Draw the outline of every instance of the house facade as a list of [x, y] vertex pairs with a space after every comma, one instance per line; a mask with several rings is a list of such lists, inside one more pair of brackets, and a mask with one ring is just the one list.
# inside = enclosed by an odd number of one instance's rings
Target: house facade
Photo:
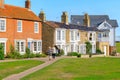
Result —
[[90, 36], [94, 39], [90, 40], [92, 44], [94, 48], [92, 49], [92, 53], [95, 53], [96, 52], [96, 35], [97, 29], [94, 28], [94, 29], [90, 27], [84, 26], [75, 25], [71, 24], [68, 23], [68, 16], [66, 12], [63, 12], [62, 16], [61, 17], [61, 22], [50, 21], [46, 21], [45, 19], [45, 15], [43, 11], [42, 11], [39, 16], [43, 21], [42, 34], [44, 35], [42, 36], [43, 42], [43, 52], [47, 52], [49, 46], [53, 46], [55, 45], [59, 47], [59, 48], [64, 50], [66, 56], [68, 54], [66, 53], [73, 52], [78, 52], [84, 54], [86, 54], [86, 46], [85, 42], [88, 41], [89, 41], [89, 38], [88, 38], [90, 34], [94, 34]]
[[20, 7], [6, 4], [4, 4], [4, 0], [0, 0], [0, 42], [4, 47], [4, 52], [6, 56], [9, 51], [10, 51], [10, 47], [11, 45], [14, 46], [15, 49], [21, 53], [19, 54], [24, 54], [25, 52], [26, 47], [27, 47], [34, 53], [38, 53], [42, 52], [42, 27], [41, 20], [30, 10], [30, 6], [31, 6], [30, 0], [26, 0], [25, 4], [25, 8]]
[[96, 27], [99, 31], [100, 29], [100, 32], [96, 34], [98, 35], [97, 38], [97, 47], [101, 49], [101, 51], [103, 51], [105, 55], [109, 55], [110, 54], [114, 51], [116, 50], [115, 39], [115, 30], [118, 26], [117, 21], [115, 20], [111, 20], [108, 15], [90, 15], [87, 14], [83, 15], [71, 15], [71, 22], [72, 24], [83, 25], [87, 25], [92, 27]]

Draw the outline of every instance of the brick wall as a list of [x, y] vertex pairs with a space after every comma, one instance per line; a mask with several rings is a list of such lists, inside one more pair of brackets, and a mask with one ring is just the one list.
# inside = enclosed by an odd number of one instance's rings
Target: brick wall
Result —
[[45, 23], [43, 23], [42, 32], [43, 36], [42, 34], [42, 50], [44, 53], [47, 52], [49, 45], [51, 48], [54, 44], [54, 35], [55, 29], [54, 28], [50, 26]]
[[23, 29], [21, 33], [19, 32], [17, 32], [17, 20], [15, 19], [6, 19], [6, 32], [0, 32], [0, 38], [7, 38], [6, 51], [9, 52], [10, 45], [12, 44], [14, 46], [15, 45], [14, 42], [15, 39], [22, 39], [27, 41], [27, 38], [30, 38], [40, 40], [42, 39], [42, 26], [40, 21], [39, 24], [39, 33], [34, 33], [34, 21], [30, 21], [22, 20], [22, 24], [23, 26], [22, 27]]

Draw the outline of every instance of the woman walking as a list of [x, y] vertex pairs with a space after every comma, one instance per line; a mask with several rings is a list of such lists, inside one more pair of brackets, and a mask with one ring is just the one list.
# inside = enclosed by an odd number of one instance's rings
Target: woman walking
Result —
[[56, 50], [55, 46], [53, 46], [52, 49], [52, 58], [55, 59], [57, 51]]
[[48, 50], [49, 60], [53, 59], [52, 58], [52, 48], [50, 46]]

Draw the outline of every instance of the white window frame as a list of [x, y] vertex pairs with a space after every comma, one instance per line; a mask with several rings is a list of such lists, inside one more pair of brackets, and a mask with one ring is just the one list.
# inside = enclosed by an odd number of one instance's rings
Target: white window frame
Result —
[[70, 51], [73, 52], [74, 52], [75, 48], [74, 50], [74, 44], [71, 44], [70, 47]]
[[66, 38], [66, 30], [64, 29], [56, 29], [56, 41], [59, 42], [65, 42]]
[[[33, 53], [38, 53], [42, 52], [42, 41], [40, 40], [33, 40]], [[36, 47], [37, 45], [36, 50], [35, 52], [34, 48], [34, 42], [38, 43], [37, 44]], [[40, 44], [39, 45], [39, 43], [40, 43]]]
[[59, 30], [58, 29], [56, 34], [57, 34], [56, 38], [57, 36], [57, 41], [61, 41], [61, 31]]
[[[17, 32], [22, 32], [23, 27], [22, 26], [22, 20], [17, 20]], [[20, 26], [19, 24], [20, 22]]]
[[62, 39], [64, 42], [65, 38], [65, 32], [66, 31], [62, 30]]
[[[22, 55], [23, 54], [25, 53], [26, 45], [26, 41], [24, 40], [15, 40], [15, 46], [17, 51], [17, 42], [19, 42], [19, 51]], [[22, 41], [24, 43], [23, 48], [25, 50], [21, 51], [22, 49], [21, 45]]]
[[70, 33], [70, 41], [74, 41], [74, 31], [71, 30]]
[[78, 51], [82, 54], [86, 54], [86, 44], [80, 44], [79, 47], [80, 45], [79, 49], [80, 47], [80, 51]]
[[[80, 33], [79, 33], [79, 30], [72, 29], [70, 30], [70, 40], [71, 42], [75, 42], [80, 40]], [[79, 33], [79, 37], [78, 37], [78, 33]], [[79, 38], [79, 39], [78, 39]]]
[[[6, 19], [0, 18], [0, 32], [6, 32]], [[1, 30], [1, 24], [2, 26], [1, 21], [1, 20], [5, 21], [4, 26], [4, 30]]]
[[[34, 22], [34, 33], [39, 33], [39, 22]], [[37, 26], [36, 27], [36, 25], [37, 25]]]

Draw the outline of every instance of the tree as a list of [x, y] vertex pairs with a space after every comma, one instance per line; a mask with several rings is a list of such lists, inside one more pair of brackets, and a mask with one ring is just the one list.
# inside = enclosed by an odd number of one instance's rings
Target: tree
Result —
[[91, 54], [92, 48], [92, 44], [89, 42], [85, 42], [86, 46], [86, 51], [89, 55], [89, 57], [92, 57], [92, 52]]
[[4, 46], [3, 48], [2, 44], [0, 44], [0, 60], [4, 60]]

